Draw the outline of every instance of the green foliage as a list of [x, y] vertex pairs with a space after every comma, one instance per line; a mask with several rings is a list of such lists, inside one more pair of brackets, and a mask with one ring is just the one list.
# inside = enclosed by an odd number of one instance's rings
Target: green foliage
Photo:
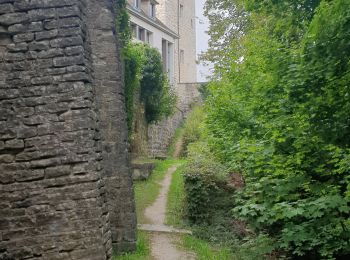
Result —
[[184, 124], [183, 128], [182, 137], [182, 156], [186, 156], [188, 152], [187, 149], [188, 145], [191, 143], [198, 141], [203, 134], [203, 130], [201, 127], [205, 119], [205, 114], [203, 110], [203, 107], [197, 106], [193, 108], [193, 109], [187, 118], [187, 119]]
[[127, 119], [129, 131], [131, 130], [133, 121], [135, 98], [140, 98], [140, 100], [145, 106], [145, 115], [148, 122], [149, 123], [157, 121], [166, 116], [170, 116], [176, 104], [176, 97], [171, 91], [166, 80], [166, 76], [163, 71], [159, 52], [155, 49], [144, 44], [128, 43], [123, 49], [122, 55], [124, 63], [124, 71], [125, 91], [127, 114]]
[[134, 110], [134, 98], [137, 97], [136, 94], [139, 89], [140, 80], [142, 71], [141, 72], [143, 61], [144, 63], [144, 59], [143, 52], [144, 54], [144, 49], [143, 45], [139, 44], [134, 44], [128, 43], [123, 49], [122, 55], [124, 64], [124, 73], [125, 93], [126, 105], [127, 117], [127, 121], [129, 132], [131, 134], [133, 120]]
[[115, 11], [116, 15], [116, 28], [119, 42], [121, 43], [122, 47], [127, 46], [131, 39], [131, 30], [129, 24], [129, 16], [126, 7], [126, 0], [114, 0]]
[[131, 31], [129, 21], [129, 16], [126, 7], [126, 0], [115, 0], [114, 4], [116, 16], [116, 30], [122, 49], [122, 55], [124, 66], [125, 95], [126, 97], [127, 122], [130, 134], [132, 126], [134, 111], [134, 99], [140, 89], [140, 98], [145, 106], [146, 119], [149, 123], [158, 121], [163, 117], [171, 115], [176, 103], [176, 97], [169, 88], [166, 75], [163, 71], [160, 53], [154, 48], [147, 45], [131, 43]]
[[161, 58], [159, 51], [146, 45], [144, 47], [144, 62], [142, 68], [142, 77], [140, 82], [141, 88], [141, 99], [144, 103], [145, 107], [146, 120], [150, 123], [155, 122], [161, 119], [162, 117], [171, 115], [173, 111], [176, 101], [176, 96], [171, 91], [167, 82], [166, 76], [163, 70]]
[[[205, 143], [195, 143], [190, 145], [188, 154], [189, 160], [184, 170], [184, 178], [186, 197], [186, 216], [191, 223], [195, 224], [208, 223], [212, 222], [213, 218], [215, 215], [215, 210], [221, 206], [221, 200], [226, 184], [227, 169], [221, 164], [215, 161], [208, 150]], [[207, 206], [211, 204], [211, 208]]]
[[[214, 0], [209, 2], [222, 2], [227, 11], [229, 1], [245, 15], [235, 16], [243, 26], [244, 33], [233, 41], [228, 38], [225, 59], [219, 60], [216, 69], [220, 79], [209, 86], [210, 94], [206, 102], [208, 143], [215, 156], [232, 171], [242, 173], [245, 178], [246, 187], [235, 195], [233, 215], [248, 223], [255, 233], [266, 233], [275, 240], [276, 251], [286, 251], [292, 257], [300, 256], [306, 259], [334, 259], [350, 255], [350, 211], [349, 182], [350, 132], [350, 4], [350, 0], [318, 1], [302, 1]], [[198, 205], [202, 208], [201, 200]]]

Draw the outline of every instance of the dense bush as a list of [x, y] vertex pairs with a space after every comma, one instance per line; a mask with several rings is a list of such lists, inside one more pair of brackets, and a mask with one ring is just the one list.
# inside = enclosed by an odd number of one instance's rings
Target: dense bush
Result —
[[[246, 187], [235, 195], [234, 218], [238, 217], [249, 225], [255, 233], [266, 233], [275, 240], [275, 250], [285, 252], [293, 258], [314, 259], [334, 259], [350, 256], [350, 88], [350, 0], [321, 1], [311, 0], [306, 1], [302, 0], [261, 1], [255, 0], [208, 0], [208, 7], [213, 8], [215, 2], [224, 11], [235, 5], [242, 15], [233, 17], [244, 25], [242, 32], [232, 45], [228, 44], [221, 47], [226, 51], [225, 64], [216, 66], [220, 80], [210, 85], [210, 93], [206, 105], [207, 117], [208, 143], [217, 158], [231, 170], [244, 174]], [[219, 56], [222, 49], [215, 53]]]
[[208, 148], [205, 143], [201, 142], [190, 144], [188, 156], [189, 161], [184, 170], [184, 178], [186, 198], [187, 217], [191, 223], [199, 224], [202, 223], [210, 223], [214, 215], [215, 208], [219, 207], [218, 203], [214, 203], [223, 191], [226, 184], [227, 170], [223, 165], [216, 161], [208, 150]]
[[142, 77], [140, 83], [141, 88], [140, 92], [141, 100], [144, 103], [145, 107], [146, 120], [150, 123], [155, 122], [161, 119], [162, 117], [171, 115], [173, 111], [176, 101], [176, 96], [171, 90], [168, 83], [166, 74], [164, 73], [162, 65], [161, 56], [158, 50], [154, 48], [149, 47], [148, 45], [144, 45], [144, 61], [142, 65]]

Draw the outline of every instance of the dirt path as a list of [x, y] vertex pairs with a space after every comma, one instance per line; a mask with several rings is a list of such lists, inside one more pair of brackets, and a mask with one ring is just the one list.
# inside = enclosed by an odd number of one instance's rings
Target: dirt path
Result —
[[150, 220], [153, 231], [151, 234], [151, 252], [153, 260], [191, 260], [196, 258], [192, 254], [183, 251], [176, 246], [179, 242], [180, 238], [178, 234], [174, 233], [168, 233], [156, 231], [165, 229], [170, 227], [165, 226], [166, 209], [167, 197], [171, 181], [171, 177], [178, 167], [172, 165], [168, 170], [161, 184], [161, 189], [157, 199], [154, 203], [145, 210], [145, 217]]

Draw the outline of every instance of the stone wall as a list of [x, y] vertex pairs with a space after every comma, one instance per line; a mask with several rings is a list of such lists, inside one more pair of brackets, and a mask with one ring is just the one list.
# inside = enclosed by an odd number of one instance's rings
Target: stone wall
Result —
[[166, 157], [168, 148], [177, 128], [180, 126], [191, 110], [192, 105], [197, 102], [200, 102], [200, 94], [198, 90], [199, 84], [195, 83], [190, 83], [188, 84], [178, 84], [175, 90], [178, 97], [177, 104], [175, 109], [175, 113], [171, 116], [159, 122], [148, 127], [148, 156], [153, 157]]
[[111, 0], [0, 0], [0, 259], [111, 259], [112, 243], [117, 251], [132, 250], [135, 244], [135, 214], [133, 202], [132, 184], [127, 155], [127, 134], [121, 72], [115, 35]]

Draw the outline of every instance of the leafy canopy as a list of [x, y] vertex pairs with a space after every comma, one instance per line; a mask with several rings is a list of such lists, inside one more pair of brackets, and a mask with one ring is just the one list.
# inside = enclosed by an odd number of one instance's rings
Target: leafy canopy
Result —
[[208, 0], [206, 9], [211, 23], [211, 48], [207, 54], [207, 59], [215, 61], [217, 81], [211, 83], [209, 96], [206, 103], [208, 136], [207, 141], [216, 158], [227, 165], [232, 171], [239, 172], [245, 176], [246, 186], [235, 198], [237, 204], [233, 209], [234, 215], [245, 221], [257, 232], [266, 232], [277, 241], [276, 250], [286, 251], [291, 256], [302, 256], [306, 259], [330, 259], [350, 255], [350, 220], [350, 131], [350, 0], [321, 1], [317, 0]]

